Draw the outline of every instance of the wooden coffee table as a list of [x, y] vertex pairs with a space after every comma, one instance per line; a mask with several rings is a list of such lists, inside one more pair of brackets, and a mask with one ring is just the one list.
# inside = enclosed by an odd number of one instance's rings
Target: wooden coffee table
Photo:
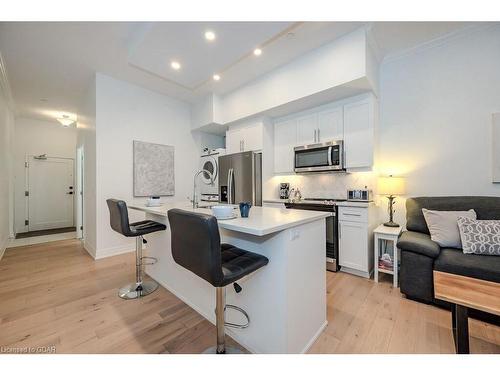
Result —
[[468, 308], [472, 308], [500, 316], [500, 283], [492, 282], [475, 278], [458, 275], [439, 271], [433, 271], [434, 279], [434, 294], [435, 298], [452, 303], [452, 327], [456, 350], [457, 354], [469, 354], [468, 316]]

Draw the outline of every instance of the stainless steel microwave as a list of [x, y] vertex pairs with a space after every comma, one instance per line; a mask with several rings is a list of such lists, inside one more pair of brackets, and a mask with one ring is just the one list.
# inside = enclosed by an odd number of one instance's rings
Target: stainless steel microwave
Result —
[[294, 147], [294, 171], [298, 173], [307, 172], [338, 171], [344, 171], [343, 142], [342, 140], [328, 142]]

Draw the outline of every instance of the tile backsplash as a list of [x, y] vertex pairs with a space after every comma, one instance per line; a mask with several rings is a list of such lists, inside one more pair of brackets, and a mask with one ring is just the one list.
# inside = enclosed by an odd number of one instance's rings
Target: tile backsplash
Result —
[[367, 188], [375, 191], [377, 179], [375, 172], [358, 172], [354, 173], [334, 173], [312, 174], [284, 175], [272, 177], [270, 183], [266, 184], [268, 189], [264, 189], [264, 199], [274, 199], [279, 197], [279, 183], [284, 182], [290, 183], [290, 188], [299, 188], [303, 197], [338, 198], [346, 198], [348, 189], [362, 189]]

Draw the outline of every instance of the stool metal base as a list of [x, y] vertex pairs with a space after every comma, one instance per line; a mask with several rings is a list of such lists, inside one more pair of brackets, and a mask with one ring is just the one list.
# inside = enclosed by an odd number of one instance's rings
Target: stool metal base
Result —
[[225, 348], [225, 352], [223, 353], [217, 353], [217, 346], [212, 346], [204, 351], [202, 354], [246, 354], [246, 353], [237, 348], [234, 347], [230, 347], [226, 346]]
[[118, 295], [122, 298], [127, 300], [140, 298], [140, 297], [148, 295], [155, 291], [158, 287], [158, 283], [152, 280], [148, 281], [144, 281], [139, 284], [135, 283], [129, 284], [119, 289]]

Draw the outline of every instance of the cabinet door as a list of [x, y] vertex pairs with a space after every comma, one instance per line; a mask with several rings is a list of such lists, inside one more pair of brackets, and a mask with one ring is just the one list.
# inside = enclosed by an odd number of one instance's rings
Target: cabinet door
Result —
[[368, 272], [368, 229], [367, 224], [363, 223], [344, 221], [339, 221], [339, 265], [364, 272]]
[[255, 151], [262, 150], [263, 146], [263, 129], [262, 124], [257, 124], [242, 129], [242, 133], [243, 147], [242, 151]]
[[341, 140], [344, 138], [343, 107], [338, 107], [318, 114], [318, 132], [319, 142], [325, 142], [335, 140]]
[[318, 123], [316, 114], [303, 117], [297, 119], [297, 145], [303, 145], [315, 143], [317, 142], [316, 136], [317, 128]]
[[344, 105], [344, 139], [345, 161], [346, 168], [372, 167], [373, 162], [374, 124], [371, 101], [368, 99]]
[[242, 140], [242, 129], [231, 129], [226, 132], [226, 153], [229, 154], [241, 152]]
[[294, 168], [294, 149], [296, 142], [296, 138], [297, 129], [295, 120], [287, 120], [289, 121], [278, 122], [274, 124], [274, 173], [286, 173], [293, 172]]

